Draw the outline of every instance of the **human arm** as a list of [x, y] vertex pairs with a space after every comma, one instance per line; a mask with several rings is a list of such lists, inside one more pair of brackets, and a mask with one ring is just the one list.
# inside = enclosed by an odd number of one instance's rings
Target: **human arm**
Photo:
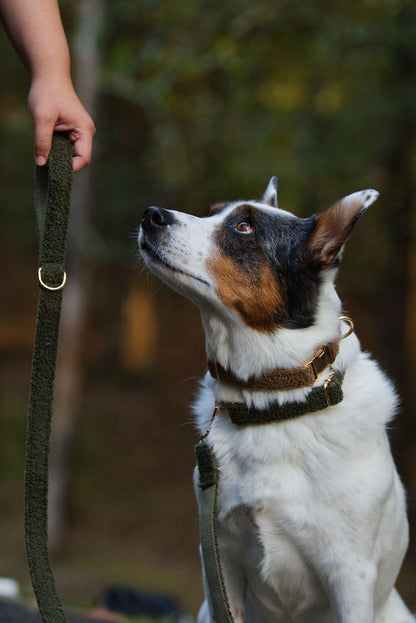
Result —
[[74, 171], [78, 171], [90, 162], [92, 150], [92, 139], [95, 132], [94, 123], [75, 93], [70, 76], [70, 55], [56, 0], [0, 0], [0, 15], [10, 38], [16, 50], [31, 74], [31, 86], [28, 100], [29, 110], [34, 123], [35, 143], [35, 159], [37, 164], [41, 165], [45, 164], [50, 148], [53, 131], [67, 131], [73, 144], [73, 163]]

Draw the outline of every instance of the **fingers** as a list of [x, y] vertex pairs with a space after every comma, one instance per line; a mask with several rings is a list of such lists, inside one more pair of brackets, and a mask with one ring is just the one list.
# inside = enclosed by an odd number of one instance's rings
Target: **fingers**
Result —
[[90, 118], [88, 122], [81, 132], [70, 132], [69, 135], [70, 139], [73, 143], [73, 170], [75, 174], [91, 162], [92, 152], [92, 143], [95, 132], [95, 126]]
[[35, 161], [38, 166], [42, 166], [46, 164], [51, 146], [52, 137], [55, 124], [55, 120], [52, 118], [39, 118], [34, 120], [34, 139]]
[[92, 140], [95, 133], [95, 126], [90, 116], [79, 100], [70, 81], [66, 81], [53, 89], [48, 81], [39, 80], [32, 83], [29, 95], [29, 108], [34, 124], [35, 160], [37, 165], [42, 166], [46, 164], [51, 146], [53, 131], [67, 132], [73, 145], [73, 171], [77, 172], [90, 163], [92, 152]]

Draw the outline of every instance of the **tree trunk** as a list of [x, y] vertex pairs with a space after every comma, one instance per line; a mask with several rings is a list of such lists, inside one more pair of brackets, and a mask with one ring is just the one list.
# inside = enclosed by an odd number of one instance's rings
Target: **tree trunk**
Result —
[[[63, 545], [66, 526], [66, 503], [67, 489], [70, 473], [70, 462], [72, 443], [83, 382], [82, 339], [86, 320], [88, 296], [90, 283], [89, 266], [87, 255], [89, 223], [89, 211], [92, 187], [92, 169], [88, 167], [76, 175], [74, 179], [68, 241], [67, 266], [68, 281], [64, 293], [56, 382], [50, 463], [49, 496], [49, 543], [51, 550], [59, 550]], [[96, 116], [96, 105], [100, 68], [100, 58], [97, 41], [103, 13], [103, 0], [81, 0], [79, 4], [77, 32], [73, 47], [72, 58], [75, 69], [75, 88], [80, 99], [93, 118]]]

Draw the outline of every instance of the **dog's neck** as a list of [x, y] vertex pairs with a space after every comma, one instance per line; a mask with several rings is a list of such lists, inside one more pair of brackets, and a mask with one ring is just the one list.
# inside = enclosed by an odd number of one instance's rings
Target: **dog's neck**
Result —
[[[261, 376], [276, 369], [291, 370], [302, 366], [311, 359], [319, 346], [338, 340], [348, 330], [348, 326], [340, 321], [341, 303], [331, 282], [323, 284], [313, 326], [302, 329], [281, 329], [272, 334], [263, 333], [249, 329], [239, 318], [223, 318], [211, 312], [201, 310], [202, 320], [206, 335], [206, 346], [208, 359], [215, 361], [241, 379], [246, 380], [253, 376]], [[261, 409], [266, 407], [269, 403], [277, 401], [281, 404], [292, 401], [304, 401], [309, 391], [309, 387], [286, 391], [276, 390], [264, 391], [233, 386], [214, 379], [209, 373], [205, 383], [213, 391], [216, 401], [241, 402]], [[360, 350], [359, 341], [354, 334], [339, 343], [340, 348], [333, 368], [343, 372]], [[317, 386], [326, 380], [325, 372], [316, 381]]]
[[322, 284], [322, 290], [315, 317], [314, 323], [309, 327], [301, 329], [291, 329], [281, 328], [272, 333], [264, 333], [249, 328], [239, 316], [235, 313], [226, 318], [205, 310], [201, 312], [206, 338], [206, 347], [208, 359], [218, 363], [238, 377], [245, 380], [253, 376], [260, 376], [268, 371], [276, 369], [290, 369], [300, 367], [312, 358], [318, 347], [340, 338], [341, 326], [339, 319], [341, 304], [332, 283]]

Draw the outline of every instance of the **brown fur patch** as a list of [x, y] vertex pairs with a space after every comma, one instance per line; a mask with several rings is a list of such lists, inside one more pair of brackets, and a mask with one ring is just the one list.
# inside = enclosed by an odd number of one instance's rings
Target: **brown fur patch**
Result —
[[276, 280], [270, 268], [266, 264], [262, 270], [259, 277], [255, 280], [227, 255], [217, 255], [210, 263], [208, 267], [215, 280], [216, 286], [216, 292], [223, 303], [229, 308], [234, 309], [240, 314], [248, 326], [262, 332], [270, 332], [277, 326], [279, 318], [284, 315], [284, 302]]
[[319, 217], [315, 231], [310, 239], [309, 246], [314, 251], [314, 260], [318, 262], [322, 268], [326, 268], [330, 266], [343, 245], [349, 236], [359, 216], [363, 206], [363, 201], [357, 201], [346, 205], [342, 200], [334, 205]]
[[209, 215], [211, 216], [221, 211], [225, 204], [223, 203], [218, 203], [216, 204], [211, 206], [209, 210]]

